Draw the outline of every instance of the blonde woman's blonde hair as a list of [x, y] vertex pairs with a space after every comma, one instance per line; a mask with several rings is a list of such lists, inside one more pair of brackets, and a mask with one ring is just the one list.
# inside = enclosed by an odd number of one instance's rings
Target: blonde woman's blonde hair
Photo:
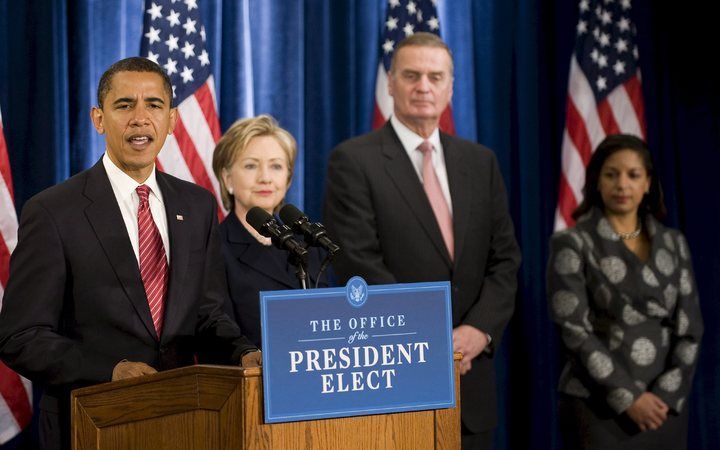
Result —
[[288, 185], [292, 179], [297, 151], [297, 143], [291, 134], [280, 126], [272, 116], [263, 114], [256, 117], [241, 119], [237, 121], [227, 130], [218, 143], [214, 151], [212, 164], [214, 172], [219, 182], [223, 204], [227, 210], [232, 210], [234, 206], [234, 198], [228, 191], [223, 178], [223, 170], [229, 170], [235, 162], [246, 149], [253, 138], [265, 136], [273, 137], [284, 151], [288, 160]]

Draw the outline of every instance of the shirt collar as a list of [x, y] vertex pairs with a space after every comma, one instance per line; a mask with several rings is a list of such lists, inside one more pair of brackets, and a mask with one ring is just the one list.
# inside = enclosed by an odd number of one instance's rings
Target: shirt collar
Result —
[[151, 192], [162, 204], [163, 200], [161, 191], [157, 182], [155, 165], [149, 176], [143, 183], [139, 183], [119, 168], [115, 164], [109, 157], [106, 150], [103, 156], [102, 162], [112, 186], [116, 192], [124, 201], [132, 197], [132, 194], [136, 193], [136, 188], [142, 184], [146, 185], [150, 188]]
[[[413, 131], [404, 124], [393, 114], [390, 118], [391, 124], [406, 151], [409, 153], [417, 149], [418, 147], [425, 139]], [[440, 142], [439, 129], [435, 127], [435, 129], [427, 140], [431, 143], [436, 151], [438, 151], [442, 148]]]

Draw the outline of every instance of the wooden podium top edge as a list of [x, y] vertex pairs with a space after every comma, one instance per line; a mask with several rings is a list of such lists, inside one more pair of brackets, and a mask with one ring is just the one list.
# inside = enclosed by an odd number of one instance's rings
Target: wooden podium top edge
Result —
[[193, 365], [169, 370], [139, 377], [116, 381], [103, 383], [73, 390], [72, 397], [77, 397], [89, 395], [146, 384], [166, 381], [170, 379], [190, 376], [205, 375], [222, 376], [235, 378], [254, 377], [260, 377], [263, 370], [259, 367], [245, 368], [238, 366], [212, 365]]
[[[236, 378], [253, 377], [258, 377], [262, 375], [262, 367], [257, 367], [245, 368], [238, 366], [210, 365], [194, 365], [165, 371], [130, 379], [104, 383], [77, 389], [72, 392], [72, 396], [76, 397], [89, 395], [150, 383], [162, 382], [173, 378], [202, 375], [208, 375], [232, 377]], [[462, 359], [462, 354], [458, 352], [454, 352], [454, 361], [458, 361]]]

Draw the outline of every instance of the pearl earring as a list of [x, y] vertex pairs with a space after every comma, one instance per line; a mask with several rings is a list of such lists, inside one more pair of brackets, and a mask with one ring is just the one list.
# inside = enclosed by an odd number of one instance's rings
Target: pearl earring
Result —
[[227, 191], [229, 195], [233, 195], [233, 189], [231, 188], [227, 188]]

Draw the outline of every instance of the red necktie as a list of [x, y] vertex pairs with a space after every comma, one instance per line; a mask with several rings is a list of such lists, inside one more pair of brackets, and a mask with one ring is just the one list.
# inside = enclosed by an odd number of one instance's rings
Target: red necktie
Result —
[[423, 154], [422, 171], [424, 188], [438, 224], [444, 241], [452, 261], [454, 255], [454, 242], [452, 217], [446, 200], [442, 192], [439, 180], [432, 164], [432, 156], [433, 146], [429, 141], [425, 140], [417, 149]]
[[149, 203], [150, 188], [144, 184], [135, 188], [140, 200], [138, 211], [139, 248], [140, 260], [140, 272], [154, 325], [159, 339], [162, 329], [164, 304], [168, 275], [168, 266], [165, 252], [161, 236], [153, 219]]

